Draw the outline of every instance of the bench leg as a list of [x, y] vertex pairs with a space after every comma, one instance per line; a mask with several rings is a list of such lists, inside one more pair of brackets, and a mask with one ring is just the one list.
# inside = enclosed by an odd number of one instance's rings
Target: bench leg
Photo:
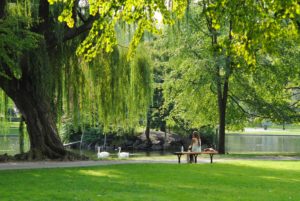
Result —
[[197, 156], [199, 155], [195, 154], [194, 157], [194, 162], [197, 163]]
[[182, 163], [181, 162], [180, 160], [182, 155], [177, 155], [178, 157], [178, 164]]
[[215, 154], [210, 154], [210, 162], [213, 163], [213, 155]]

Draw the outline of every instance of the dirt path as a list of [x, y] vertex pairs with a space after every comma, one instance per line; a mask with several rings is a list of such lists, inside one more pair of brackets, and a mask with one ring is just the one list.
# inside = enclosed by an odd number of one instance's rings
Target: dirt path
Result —
[[177, 163], [177, 159], [171, 160], [154, 160], [150, 159], [152, 160], [109, 160], [89, 161], [73, 161], [69, 162], [59, 161], [49, 161], [29, 162], [14, 162], [0, 163], [0, 170], [6, 170], [27, 169], [31, 169], [50, 168], [56, 168], [77, 167], [98, 166], [106, 165], [125, 164], [147, 163], [172, 163], [176, 164]]
[[[93, 160], [85, 161], [50, 161], [28, 162], [12, 162], [0, 163], [0, 170], [7, 170], [30, 169], [53, 168], [79, 167], [98, 166], [108, 165], [127, 164], [131, 164], [154, 163], [159, 163], [178, 164], [178, 160], [174, 156], [174, 159], [164, 159], [156, 158], [158, 159], [153, 158], [145, 159], [146, 158], [141, 159], [129, 160], [105, 160], [91, 161]], [[214, 163], [222, 162], [226, 161], [243, 160], [274, 160], [278, 161], [299, 160], [300, 162], [300, 156], [293, 157], [287, 156], [280, 157], [268, 156], [258, 156], [260, 157], [246, 158], [214, 158]], [[210, 163], [209, 158], [199, 158], [197, 163]], [[182, 160], [183, 165], [187, 161]]]

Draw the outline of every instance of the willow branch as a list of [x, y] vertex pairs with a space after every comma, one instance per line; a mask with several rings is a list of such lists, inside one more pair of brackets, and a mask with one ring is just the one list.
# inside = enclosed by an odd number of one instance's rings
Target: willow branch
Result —
[[239, 101], [241, 100], [237, 100], [237, 98], [232, 95], [228, 94], [228, 98], [229, 96], [231, 100], [239, 107], [242, 112], [250, 116], [252, 116], [264, 118], [268, 118], [267, 116], [263, 116], [251, 113], [250, 113], [243, 108], [240, 104]]
[[80, 19], [83, 23], [86, 23], [87, 22], [85, 18], [84, 20], [84, 17], [80, 11], [81, 10], [77, 9], [77, 14]]
[[92, 16], [88, 18], [86, 22], [82, 25], [78, 27], [72, 28], [74, 29], [69, 29], [66, 33], [63, 38], [63, 41], [67, 41], [72, 39], [85, 32], [90, 30], [92, 27], [93, 23], [97, 18], [98, 20], [98, 15], [94, 16]]
[[288, 87], [284, 88], [287, 90], [292, 89], [300, 89], [300, 86], [296, 86], [294, 87]]

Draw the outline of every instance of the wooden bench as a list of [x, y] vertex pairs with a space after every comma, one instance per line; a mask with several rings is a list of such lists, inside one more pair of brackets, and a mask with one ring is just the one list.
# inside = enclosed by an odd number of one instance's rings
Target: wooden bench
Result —
[[178, 163], [181, 163], [181, 159], [180, 161], [182, 155], [186, 155], [194, 157], [193, 158], [195, 163], [197, 163], [197, 159], [198, 155], [205, 154], [209, 154], [210, 156], [210, 162], [213, 163], [213, 157], [216, 153], [217, 154], [219, 153], [216, 151], [203, 151], [201, 152], [174, 152], [175, 156], [176, 154], [178, 158]]

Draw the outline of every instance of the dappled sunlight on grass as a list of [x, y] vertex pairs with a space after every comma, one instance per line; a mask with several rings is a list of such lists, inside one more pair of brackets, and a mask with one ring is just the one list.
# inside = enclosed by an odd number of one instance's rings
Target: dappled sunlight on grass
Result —
[[272, 180], [272, 181], [285, 183], [289, 182], [296, 183], [294, 182], [299, 182], [300, 184], [300, 179], [288, 179], [279, 177], [271, 176], [261, 176], [262, 179]]
[[120, 176], [120, 172], [112, 170], [79, 170], [78, 172], [83, 175], [91, 176], [104, 177], [119, 178]]
[[287, 170], [299, 172], [300, 174], [300, 161], [264, 161], [246, 160], [241, 160], [237, 161], [227, 161], [223, 163], [239, 166], [251, 167], [255, 167], [263, 169], [283, 170], [283, 171]]
[[39, 174], [32, 174], [32, 176], [37, 177], [41, 177], [41, 175]]

